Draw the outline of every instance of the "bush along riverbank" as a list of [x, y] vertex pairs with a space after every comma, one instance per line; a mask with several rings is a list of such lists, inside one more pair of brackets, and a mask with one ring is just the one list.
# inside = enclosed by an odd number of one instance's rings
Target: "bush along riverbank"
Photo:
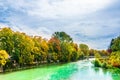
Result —
[[111, 72], [113, 74], [115, 74], [120, 75], [120, 67], [119, 66], [115, 66], [111, 64], [110, 64], [108, 60], [100, 59], [96, 59], [92, 61], [92, 64], [94, 64], [94, 67], [98, 68], [102, 68], [104, 70]]
[[120, 69], [120, 65], [118, 63], [114, 62], [115, 63], [109, 62], [112, 60], [107, 59], [109, 60], [105, 59], [96, 59], [91, 62], [93, 63], [95, 67], [100, 67], [106, 69], [112, 69], [116, 68]]
[[95, 67], [99, 67], [107, 69], [109, 68], [113, 68], [113, 66], [109, 64], [104, 60], [99, 59], [95, 59], [95, 60], [91, 62], [93, 63]]
[[111, 41], [109, 48], [110, 54], [107, 58], [103, 58], [100, 56], [95, 58], [97, 59], [91, 63], [93, 63], [95, 67], [109, 68], [116, 68], [120, 69], [120, 36], [119, 36], [116, 38], [111, 40]]

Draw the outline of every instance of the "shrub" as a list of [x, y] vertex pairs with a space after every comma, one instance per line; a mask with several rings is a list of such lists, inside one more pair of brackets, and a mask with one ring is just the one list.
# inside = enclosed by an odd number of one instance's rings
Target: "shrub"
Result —
[[101, 62], [97, 59], [93, 61], [94, 66], [97, 67], [101, 67]]
[[103, 68], [107, 68], [107, 63], [105, 62], [104, 61], [101, 67]]

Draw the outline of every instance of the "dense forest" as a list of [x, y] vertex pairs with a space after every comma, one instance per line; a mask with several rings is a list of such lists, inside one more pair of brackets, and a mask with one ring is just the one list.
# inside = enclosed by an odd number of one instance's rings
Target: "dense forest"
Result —
[[[84, 44], [80, 44], [74, 43], [73, 39], [66, 33], [64, 32], [57, 32], [53, 33], [50, 39], [45, 39], [40, 36], [30, 36], [20, 32], [11, 30], [12, 29], [5, 27], [7, 28], [1, 28], [0, 31], [0, 66], [3, 71], [15, 69], [22, 68], [28, 66], [35, 66], [44, 64], [57, 63], [63, 63], [68, 62], [75, 61], [83, 59], [88, 58], [91, 56], [95, 56], [96, 58], [96, 60], [94, 62], [96, 66], [101, 66], [101, 65], [102, 61], [104, 61], [104, 64], [102, 64], [102, 65], [106, 66], [108, 64], [112, 66], [119, 67], [120, 67], [120, 37], [116, 38], [117, 39], [112, 39], [110, 46], [108, 49], [109, 50], [101, 50], [89, 49], [88, 45]], [[106, 59], [103, 59], [104, 58]]]

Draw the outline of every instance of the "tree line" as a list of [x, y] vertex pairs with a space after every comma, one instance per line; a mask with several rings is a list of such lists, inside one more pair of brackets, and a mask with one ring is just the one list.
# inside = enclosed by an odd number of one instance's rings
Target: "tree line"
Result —
[[105, 56], [109, 55], [109, 52], [104, 50], [100, 51], [92, 49], [89, 49], [88, 45], [84, 44], [79, 44], [79, 45], [73, 42], [73, 39], [67, 33], [63, 32], [57, 32], [53, 33], [50, 39], [49, 40], [45, 39], [44, 39], [40, 36], [30, 36], [20, 32], [16, 31], [16, 32], [12, 30], [9, 28], [5, 27], [0, 29], [0, 66], [4, 69], [9, 69], [23, 67], [27, 66], [38, 65], [46, 63], [57, 63], [75, 61], [82, 59], [89, 56], [95, 56], [99, 57], [99, 55]]
[[[108, 51], [110, 54], [107, 58], [105, 58], [103, 59], [100, 55], [97, 59], [96, 57], [96, 60], [93, 62], [96, 67], [110, 68], [115, 68], [113, 67], [118, 68], [120, 68], [120, 36], [119, 36], [116, 38], [112, 39], [109, 46]], [[101, 58], [102, 58], [102, 59], [101, 60]]]

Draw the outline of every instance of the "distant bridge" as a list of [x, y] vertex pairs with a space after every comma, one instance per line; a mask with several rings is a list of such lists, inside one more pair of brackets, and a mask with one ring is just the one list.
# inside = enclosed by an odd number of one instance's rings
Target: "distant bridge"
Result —
[[[109, 57], [107, 56], [101, 56], [100, 60], [101, 59], [107, 59]], [[85, 58], [95, 58], [95, 56], [85, 56]]]

